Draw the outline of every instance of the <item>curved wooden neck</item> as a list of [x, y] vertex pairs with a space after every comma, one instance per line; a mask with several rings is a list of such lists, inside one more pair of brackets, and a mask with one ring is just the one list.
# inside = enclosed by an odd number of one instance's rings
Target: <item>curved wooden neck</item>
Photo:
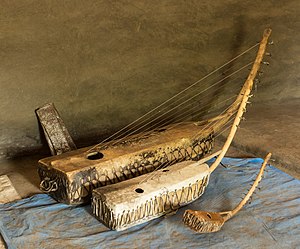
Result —
[[256, 188], [260, 182], [262, 178], [265, 168], [272, 154], [270, 153], [268, 153], [268, 154], [265, 158], [263, 163], [257, 176], [254, 182], [246, 195], [243, 199], [233, 210], [228, 212], [224, 217], [224, 219], [225, 221], [229, 219], [242, 209], [243, 207], [248, 201], [252, 195]]
[[266, 48], [268, 40], [271, 34], [271, 29], [266, 29], [264, 32], [262, 40], [261, 40], [257, 55], [251, 70], [237, 98], [233, 104], [228, 109], [225, 114], [228, 118], [225, 117], [225, 124], [228, 120], [236, 110], [238, 107], [238, 110], [235, 118], [226, 141], [222, 148], [222, 151], [210, 168], [210, 172], [213, 172], [217, 167], [225, 155], [231, 144], [246, 108], [247, 103], [253, 86], [253, 83], [260, 67]]

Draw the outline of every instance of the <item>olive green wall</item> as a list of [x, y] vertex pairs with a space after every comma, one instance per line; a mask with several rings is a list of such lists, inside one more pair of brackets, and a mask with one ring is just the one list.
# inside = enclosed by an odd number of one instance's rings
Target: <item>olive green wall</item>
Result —
[[84, 0], [70, 1], [11, 0], [0, 2], [0, 118], [0, 157], [13, 156], [41, 149], [41, 140], [34, 109], [48, 102], [54, 102], [75, 141], [80, 144], [88, 144], [99, 140], [99, 136], [108, 134], [126, 124], [212, 70], [259, 40], [265, 27], [273, 27], [273, 42], [271, 64], [262, 79], [255, 101], [281, 100], [300, 97], [299, 77], [300, 65], [300, 22], [298, 16], [300, 12], [300, 0], [279, 1], [262, 0], [240, 1], [235, 0], [223, 1], [184, 1], [180, 0], [166, 1], [142, 1], [138, 0], [122, 1], [88, 1]]

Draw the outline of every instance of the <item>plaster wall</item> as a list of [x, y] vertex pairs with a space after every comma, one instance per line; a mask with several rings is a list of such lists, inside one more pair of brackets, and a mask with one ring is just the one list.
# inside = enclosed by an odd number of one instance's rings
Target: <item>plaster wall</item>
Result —
[[82, 1], [63, 1], [11, 0], [0, 1], [0, 157], [10, 157], [41, 150], [42, 143], [38, 125], [34, 110], [45, 103], [54, 102], [76, 143], [80, 145], [88, 145], [120, 128], [230, 59], [235, 55], [259, 41], [265, 27], [271, 27], [273, 31], [273, 42], [271, 63], [264, 76], [255, 98], [255, 102], [263, 102], [292, 100], [300, 97], [299, 73], [300, 69], [300, 21], [299, 17], [300, 5], [298, 0], [277, 1], [265, 0], [239, 1], [235, 0], [223, 1], [140, 1], [134, 0], [126, 1]]

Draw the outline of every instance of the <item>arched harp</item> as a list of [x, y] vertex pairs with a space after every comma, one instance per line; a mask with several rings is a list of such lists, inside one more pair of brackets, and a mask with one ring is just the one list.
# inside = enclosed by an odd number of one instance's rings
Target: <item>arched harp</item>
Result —
[[[72, 151], [40, 160], [38, 170], [41, 180], [41, 187], [58, 201], [70, 204], [78, 204], [90, 202], [93, 192], [92, 205], [95, 216], [112, 229], [121, 230], [144, 221], [163, 215], [200, 197], [208, 183], [209, 177], [221, 161], [229, 147], [242, 117], [263, 57], [271, 30], [265, 29], [257, 54], [251, 70], [242, 88], [234, 101], [220, 114], [207, 120], [199, 122], [180, 122], [155, 129], [150, 132], [144, 132], [128, 136], [115, 142], [105, 141], [101, 145]], [[213, 148], [214, 136], [227, 125], [229, 121], [232, 121], [227, 139], [220, 151], [210, 155]], [[206, 164], [207, 159], [218, 157], [210, 167]]]

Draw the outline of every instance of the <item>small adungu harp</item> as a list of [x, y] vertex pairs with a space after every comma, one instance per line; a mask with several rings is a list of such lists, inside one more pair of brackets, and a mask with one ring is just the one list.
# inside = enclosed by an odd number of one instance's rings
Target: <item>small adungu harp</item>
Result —
[[193, 161], [185, 161], [160, 170], [109, 186], [99, 188], [93, 191], [92, 205], [93, 213], [101, 222], [111, 229], [120, 231], [151, 220], [171, 212], [199, 198], [203, 193], [208, 183], [210, 174], [208, 165]]

